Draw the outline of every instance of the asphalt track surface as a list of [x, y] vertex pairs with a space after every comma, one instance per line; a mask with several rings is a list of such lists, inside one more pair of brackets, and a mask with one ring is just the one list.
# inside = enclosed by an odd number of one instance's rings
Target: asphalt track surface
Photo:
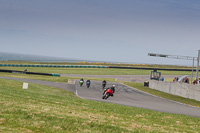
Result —
[[77, 80], [74, 84], [61, 83], [46, 81], [37, 80], [29, 79], [14, 78], [8, 77], [0, 77], [1, 78], [14, 80], [27, 82], [45, 85], [63, 89], [74, 92], [78, 97], [85, 99], [98, 101], [103, 102], [107, 102], [128, 106], [137, 107], [156, 111], [161, 112], [171, 113], [180, 114], [197, 117], [200, 117], [200, 108], [195, 107], [179, 103], [161, 98], [157, 97], [141, 91], [134, 88], [132, 88], [122, 84], [109, 82], [106, 86], [110, 86], [113, 84], [117, 85], [116, 86], [116, 90], [113, 97], [110, 97], [106, 100], [102, 99], [102, 95], [103, 91], [101, 84], [101, 81], [91, 81], [91, 85], [88, 89], [85, 84], [85, 83], [81, 88]]
[[[117, 81], [123, 81], [134, 82], [143, 83], [148, 80], [150, 79], [150, 75], [87, 75], [71, 74], [61, 74], [62, 77], [77, 77], [92, 78], [112, 78], [116, 80]], [[167, 78], [173, 78], [178, 76], [176, 75], [162, 75], [162, 77]], [[180, 77], [184, 75], [179, 75], [178, 77], [180, 78]]]

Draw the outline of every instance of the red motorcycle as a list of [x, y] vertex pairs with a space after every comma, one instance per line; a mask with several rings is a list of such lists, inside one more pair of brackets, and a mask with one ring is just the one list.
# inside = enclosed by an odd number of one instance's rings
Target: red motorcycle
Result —
[[102, 99], [106, 99], [105, 100], [110, 96], [113, 96], [113, 92], [110, 88], [108, 89], [104, 92], [104, 93], [102, 97]]

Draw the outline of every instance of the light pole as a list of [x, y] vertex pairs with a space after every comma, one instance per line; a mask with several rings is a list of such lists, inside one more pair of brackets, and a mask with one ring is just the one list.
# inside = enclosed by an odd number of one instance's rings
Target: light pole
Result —
[[198, 76], [199, 66], [200, 54], [200, 50], [198, 50], [197, 65], [196, 74], [196, 80], [198, 80]]
[[193, 79], [193, 74], [194, 64], [194, 60], [197, 60], [196, 77], [196, 80], [198, 80], [198, 76], [199, 66], [200, 52], [200, 50], [198, 50], [198, 57], [183, 56], [177, 55], [172, 55], [160, 54], [152, 53], [148, 53], [149, 56], [160, 57], [169, 58], [178, 59], [189, 60], [193, 60], [192, 75], [192, 76], [191, 83]]

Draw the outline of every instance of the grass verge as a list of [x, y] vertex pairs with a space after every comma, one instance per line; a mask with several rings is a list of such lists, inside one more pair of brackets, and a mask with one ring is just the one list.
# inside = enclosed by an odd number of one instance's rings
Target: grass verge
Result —
[[13, 132], [17, 133], [26, 132], [46, 132], [50, 133], [57, 132], [95, 132], [99, 133], [104, 132], [114, 132], [118, 133], [125, 132], [190, 132], [200, 132], [200, 119], [198, 118], [181, 115], [162, 113], [148, 110], [125, 106], [99, 102], [81, 99], [77, 97], [72, 93], [67, 91], [51, 87], [29, 83], [29, 90], [22, 90], [22, 82], [2, 79], [0, 79], [0, 132]]
[[[68, 79], [79, 79], [82, 77], [64, 77], [50, 76], [38, 75], [24, 74], [10, 73], [6, 73], [2, 72], [1, 74], [0, 72], [0, 76], [7, 77], [21, 78], [30, 79], [34, 79], [47, 81], [58, 82], [62, 82], [67, 83], [68, 81]], [[108, 78], [90, 78], [92, 80], [96, 80], [103, 81], [105, 79], [107, 81], [109, 81], [114, 82], [115, 80], [116, 79]], [[89, 78], [84, 77], [81, 78], [87, 79]]]
[[[140, 90], [151, 94], [156, 96], [171, 100], [186, 104], [193, 106], [200, 107], [200, 102], [195, 100], [185, 98], [178, 96], [172, 95], [167, 93], [152, 89], [144, 87], [143, 83], [125, 82], [121, 82], [129, 86]], [[80, 77], [54, 77], [50, 76], [34, 75], [19, 74], [9, 73], [1, 73], [1, 76], [10, 77], [20, 78], [33, 79], [43, 80], [47, 81], [58, 82], [62, 82], [67, 83], [68, 81], [68, 79], [80, 79]], [[89, 79], [94, 80], [103, 81], [104, 79], [109, 82], [116, 82], [115, 79], [107, 78], [91, 78]], [[88, 79], [86, 78], [82, 77], [85, 79]]]
[[[146, 70], [128, 69], [118, 69], [100, 68], [41, 68], [33, 67], [29, 67], [27, 68], [29, 72], [33, 72], [48, 73], [68, 74], [75, 74], [92, 75], [149, 75], [151, 70]], [[162, 73], [162, 75], [191, 75], [192, 73], [193, 72], [177, 71], [158, 71]], [[0, 69], [11, 70], [13, 70], [24, 71], [25, 67], [0, 67]]]

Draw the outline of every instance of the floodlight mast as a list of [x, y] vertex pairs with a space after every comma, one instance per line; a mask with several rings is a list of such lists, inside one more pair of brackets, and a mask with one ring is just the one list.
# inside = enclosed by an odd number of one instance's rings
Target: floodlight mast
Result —
[[[177, 55], [172, 55], [160, 54], [152, 53], [148, 53], [149, 56], [160, 57], [169, 58], [178, 59], [189, 60], [193, 60], [193, 67], [194, 69], [194, 60], [198, 61], [197, 62], [196, 75], [196, 80], [198, 80], [198, 76], [199, 66], [200, 54], [200, 50], [198, 50], [198, 57], [183, 56]], [[193, 69], [192, 70], [192, 79], [193, 77]]]
[[197, 65], [196, 74], [196, 80], [198, 80], [198, 76], [199, 66], [200, 54], [200, 50], [198, 50]]

